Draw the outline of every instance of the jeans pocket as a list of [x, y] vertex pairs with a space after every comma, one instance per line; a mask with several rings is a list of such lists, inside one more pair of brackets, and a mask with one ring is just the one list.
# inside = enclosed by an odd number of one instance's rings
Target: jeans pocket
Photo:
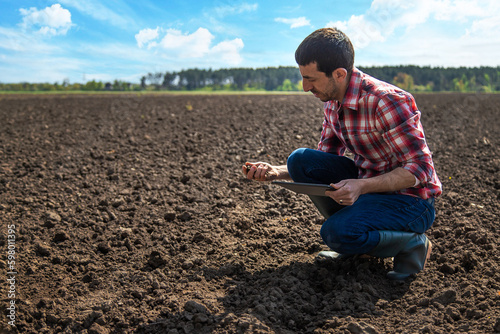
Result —
[[407, 230], [417, 233], [423, 233], [429, 229], [432, 225], [434, 221], [435, 217], [435, 210], [433, 206], [424, 200], [420, 200], [418, 204], [414, 208], [422, 213], [413, 220], [409, 222], [407, 226]]

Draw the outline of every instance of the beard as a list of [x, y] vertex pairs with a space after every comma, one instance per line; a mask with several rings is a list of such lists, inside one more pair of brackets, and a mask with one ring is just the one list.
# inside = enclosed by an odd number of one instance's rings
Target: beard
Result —
[[330, 78], [327, 87], [325, 87], [325, 91], [312, 90], [311, 92], [313, 93], [315, 97], [319, 99], [323, 102], [327, 102], [333, 100], [335, 100], [337, 94], [339, 90], [333, 78]]

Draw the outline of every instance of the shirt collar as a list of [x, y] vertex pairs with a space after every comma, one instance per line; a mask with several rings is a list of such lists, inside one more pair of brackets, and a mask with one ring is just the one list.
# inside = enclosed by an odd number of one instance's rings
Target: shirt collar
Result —
[[358, 106], [359, 97], [361, 93], [362, 89], [361, 90], [363, 72], [362, 72], [355, 67], [354, 66], [351, 76], [347, 89], [342, 102], [342, 107], [357, 110]]

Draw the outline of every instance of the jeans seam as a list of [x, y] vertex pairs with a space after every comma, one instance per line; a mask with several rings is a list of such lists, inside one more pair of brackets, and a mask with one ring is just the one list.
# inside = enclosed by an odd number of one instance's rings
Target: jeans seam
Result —
[[[426, 215], [430, 215], [431, 210], [424, 204], [417, 201], [416, 205], [417, 204], [423, 204], [425, 208], [425, 210], [417, 217], [416, 217], [411, 221], [407, 222], [406, 227], [407, 231], [410, 231], [410, 226], [411, 226], [416, 222], [420, 221], [423, 223], [424, 223]], [[422, 226], [425, 232], [427, 226], [424, 224], [422, 224]], [[431, 222], [430, 222], [431, 224], [433, 223]], [[415, 232], [418, 233], [420, 232]]]

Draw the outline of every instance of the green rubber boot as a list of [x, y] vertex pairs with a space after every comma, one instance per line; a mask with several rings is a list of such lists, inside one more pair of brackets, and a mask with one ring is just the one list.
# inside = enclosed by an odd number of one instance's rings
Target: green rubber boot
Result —
[[374, 256], [383, 258], [386, 257], [394, 257], [393, 271], [388, 272], [387, 277], [393, 280], [403, 280], [412, 275], [424, 269], [426, 262], [430, 256], [432, 245], [428, 238], [423, 234], [409, 232], [391, 231], [379, 231], [380, 237], [379, 244], [368, 254]]

